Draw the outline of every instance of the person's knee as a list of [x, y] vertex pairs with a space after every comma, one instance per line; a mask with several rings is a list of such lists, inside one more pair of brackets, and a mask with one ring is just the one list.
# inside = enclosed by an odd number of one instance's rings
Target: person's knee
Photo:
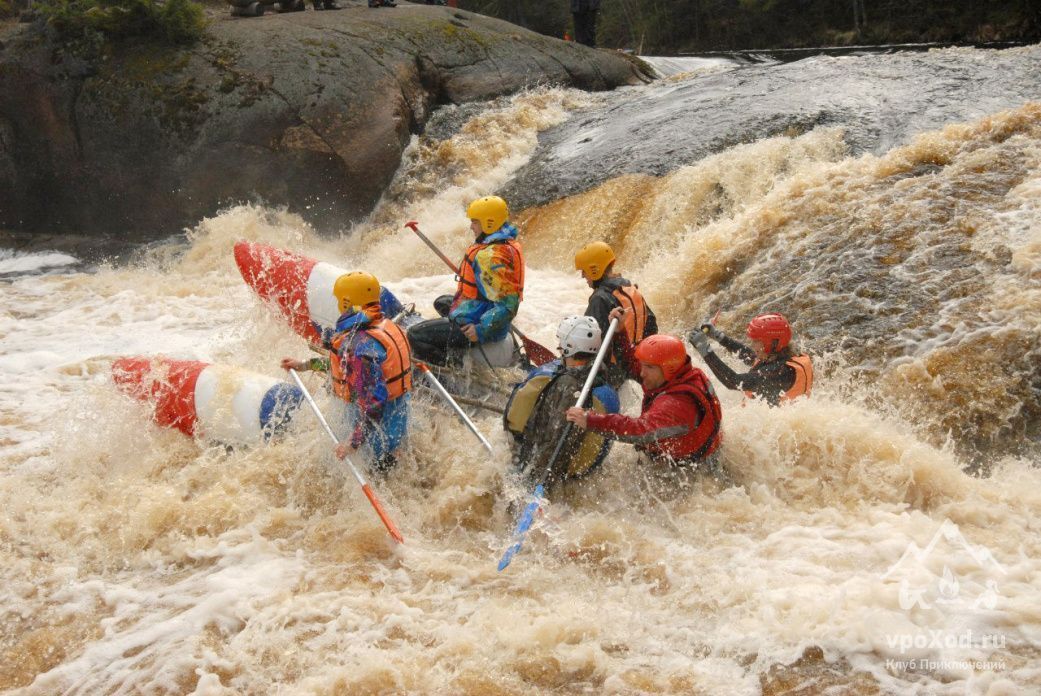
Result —
[[419, 349], [431, 346], [435, 343], [435, 328], [432, 324], [437, 320], [428, 320], [415, 325], [411, 327], [407, 330], [407, 340], [414, 349]]
[[436, 312], [442, 317], [447, 317], [451, 309], [454, 298], [452, 295], [442, 295], [435, 299], [433, 305]]

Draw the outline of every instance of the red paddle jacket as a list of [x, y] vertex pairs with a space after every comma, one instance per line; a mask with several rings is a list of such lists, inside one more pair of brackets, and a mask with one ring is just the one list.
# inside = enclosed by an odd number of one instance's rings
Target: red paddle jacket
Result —
[[635, 418], [622, 415], [589, 412], [586, 426], [595, 431], [612, 435], [618, 440], [632, 444], [655, 459], [683, 463], [690, 463], [702, 460], [717, 449], [721, 440], [720, 428], [722, 417], [720, 404], [710, 383], [702, 371], [692, 366], [688, 358], [687, 362], [673, 378], [651, 392], [645, 391], [641, 415]]

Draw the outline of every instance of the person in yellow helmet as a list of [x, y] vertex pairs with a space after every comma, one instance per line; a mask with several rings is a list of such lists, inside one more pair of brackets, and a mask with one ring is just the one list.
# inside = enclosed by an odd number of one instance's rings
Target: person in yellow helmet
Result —
[[412, 375], [412, 354], [404, 331], [383, 315], [380, 302], [381, 290], [378, 280], [369, 273], [353, 272], [338, 277], [332, 292], [337, 299], [341, 313], [332, 336], [324, 345], [330, 351], [327, 359], [317, 358], [306, 361], [283, 358], [281, 365], [285, 369], [326, 371], [330, 374], [333, 393], [346, 403], [345, 419], [350, 436], [342, 440], [335, 453], [341, 458], [365, 445], [370, 450], [374, 469], [386, 470], [396, 462], [395, 453], [407, 433]]
[[506, 201], [497, 196], [487, 196], [474, 201], [466, 208], [474, 241], [466, 251], [457, 271], [457, 287], [454, 295], [438, 297], [434, 307], [443, 318], [425, 321], [410, 328], [407, 335], [418, 360], [442, 366], [458, 364], [472, 347], [502, 342], [507, 339], [511, 323], [523, 298], [525, 258], [517, 238], [519, 230], [509, 222], [509, 211]]
[[[574, 264], [593, 291], [584, 314], [595, 319], [602, 332], [606, 332], [610, 322], [609, 315], [614, 308], [622, 308], [620, 329], [624, 329], [624, 339], [631, 345], [636, 345], [646, 337], [658, 333], [657, 320], [638, 287], [615, 271], [616, 256], [609, 245], [601, 241], [595, 241], [584, 246], [575, 255]], [[621, 335], [613, 345], [604, 366], [607, 382], [617, 389], [630, 376], [625, 367], [625, 348], [622, 344], [623, 339]]]

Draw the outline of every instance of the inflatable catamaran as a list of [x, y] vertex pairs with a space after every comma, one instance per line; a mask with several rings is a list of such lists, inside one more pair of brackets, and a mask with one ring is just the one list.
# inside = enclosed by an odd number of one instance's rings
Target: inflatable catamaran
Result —
[[[234, 246], [235, 261], [244, 280], [262, 300], [271, 304], [289, 323], [295, 332], [313, 344], [321, 344], [323, 338], [328, 338], [340, 315], [333, 289], [336, 279], [349, 271], [334, 265], [260, 243], [241, 241]], [[387, 287], [381, 287], [380, 303], [384, 316], [394, 318], [402, 312], [404, 307]]]
[[119, 358], [112, 365], [113, 380], [121, 391], [136, 399], [153, 405], [153, 419], [160, 425], [179, 430], [187, 435], [232, 444], [260, 444], [285, 430], [300, 406], [303, 395], [297, 386], [263, 375], [232, 367], [196, 361], [170, 359], [162, 356], [144, 357]]
[[[345, 269], [282, 249], [259, 243], [240, 241], [234, 247], [235, 261], [244, 280], [262, 300], [272, 305], [289, 323], [295, 332], [312, 344], [319, 345], [330, 337], [340, 313], [332, 290], [337, 278], [349, 272]], [[519, 347], [511, 337], [499, 341], [473, 348], [470, 352], [473, 364], [501, 368], [518, 364], [520, 356]], [[422, 320], [421, 316], [413, 311], [405, 311], [405, 307], [387, 287], [381, 284], [380, 305], [383, 313], [404, 328]]]

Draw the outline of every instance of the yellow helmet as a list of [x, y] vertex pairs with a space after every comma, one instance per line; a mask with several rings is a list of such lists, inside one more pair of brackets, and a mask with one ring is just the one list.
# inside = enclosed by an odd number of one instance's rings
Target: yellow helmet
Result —
[[509, 218], [509, 210], [505, 200], [497, 196], [486, 196], [471, 202], [467, 209], [467, 216], [472, 220], [478, 220], [485, 234], [495, 233]]
[[609, 267], [615, 260], [615, 254], [609, 245], [600, 241], [587, 244], [575, 254], [575, 268], [583, 273], [588, 280], [597, 281], [601, 279]]
[[345, 313], [353, 307], [361, 307], [379, 301], [380, 291], [380, 285], [375, 276], [364, 272], [356, 271], [339, 276], [333, 286], [333, 294], [338, 299], [340, 312]]

